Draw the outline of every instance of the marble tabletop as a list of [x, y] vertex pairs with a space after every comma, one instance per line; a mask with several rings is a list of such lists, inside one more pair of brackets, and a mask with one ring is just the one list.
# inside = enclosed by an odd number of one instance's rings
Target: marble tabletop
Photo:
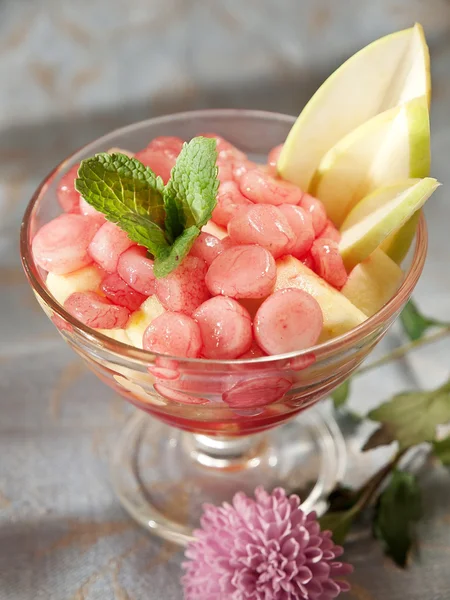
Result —
[[[423, 22], [431, 43], [434, 81], [433, 130], [433, 174], [446, 184], [450, 155], [450, 3], [443, 0], [340, 1], [252, 0], [108, 0], [22, 0], [3, 0], [0, 11], [0, 221], [0, 600], [180, 600], [181, 553], [178, 547], [149, 536], [129, 519], [112, 492], [109, 476], [109, 460], [117, 435], [132, 410], [91, 374], [58, 335], [37, 304], [21, 272], [18, 249], [18, 228], [26, 203], [38, 182], [58, 160], [81, 144], [117, 126], [149, 116], [197, 107], [220, 106], [263, 108], [296, 114], [312, 91], [340, 61], [369, 40], [418, 20]], [[448, 600], [450, 596], [450, 477], [444, 469], [436, 466], [422, 474], [426, 516], [420, 527], [420, 555], [405, 572], [383, 557], [379, 545], [364, 535], [348, 545], [346, 558], [356, 566], [349, 600]], [[356, 380], [350, 404], [362, 413], [400, 390], [435, 386], [449, 377], [450, 340], [443, 340], [383, 370], [383, 376], [371, 373]], [[444, 185], [426, 208], [430, 234], [429, 258], [415, 297], [423, 310], [445, 320], [450, 312], [450, 279], [448, 261], [449, 193]], [[402, 342], [401, 332], [396, 326], [376, 354]], [[361, 437], [355, 434], [349, 442], [350, 457], [358, 465]]]

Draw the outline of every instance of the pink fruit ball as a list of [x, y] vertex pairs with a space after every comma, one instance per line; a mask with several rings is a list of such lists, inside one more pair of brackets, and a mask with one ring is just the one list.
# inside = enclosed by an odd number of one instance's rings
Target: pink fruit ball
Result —
[[65, 309], [88, 327], [105, 329], [122, 328], [126, 326], [130, 313], [128, 309], [122, 306], [118, 306], [113, 304], [107, 299], [100, 296], [93, 292], [77, 292], [70, 295], [66, 300], [64, 304]]
[[223, 251], [235, 246], [235, 245], [229, 236], [227, 235], [221, 239], [222, 248], [222, 252]]
[[178, 362], [172, 359], [167, 358], [163, 357], [155, 357], [155, 364], [148, 367], [148, 371], [156, 378], [161, 379], [172, 381], [179, 379], [180, 375], [180, 371], [178, 369]]
[[278, 205], [285, 204], [298, 204], [302, 197], [303, 193], [298, 187], [288, 182], [273, 177], [260, 169], [253, 169], [244, 174], [240, 180], [240, 189], [243, 195], [250, 200], [255, 203]]
[[151, 148], [147, 148], [135, 154], [135, 158], [148, 167], [158, 176], [160, 176], [165, 184], [166, 184], [170, 177], [172, 168], [173, 168], [176, 162], [176, 156], [172, 154], [169, 154], [161, 150], [156, 150]]
[[204, 357], [212, 359], [235, 359], [250, 349], [252, 342], [252, 328], [250, 315], [239, 303], [232, 299], [222, 296], [217, 296], [205, 302], [194, 311], [193, 317], [199, 325], [203, 342], [203, 348], [202, 353]]
[[207, 266], [204, 260], [194, 256], [187, 256], [180, 265], [166, 277], [156, 280], [156, 295], [164, 307], [169, 311], [180, 312], [191, 315], [193, 311], [210, 297], [205, 282], [205, 278]]
[[312, 256], [311, 251], [309, 251], [301, 260], [302, 263], [308, 268], [313, 271], [315, 271], [315, 262]]
[[214, 259], [223, 251], [222, 242], [215, 236], [202, 231], [195, 241], [190, 251], [190, 256], [195, 256], [205, 261], [208, 266], [214, 261]]
[[296, 357], [289, 361], [289, 369], [296, 371], [300, 371], [304, 370], [312, 365], [316, 362], [316, 358], [315, 353], [309, 352], [302, 355]]
[[273, 403], [281, 399], [287, 392], [291, 388], [292, 384], [287, 378], [279, 376], [262, 376], [252, 379], [248, 379], [238, 383], [229, 390], [223, 394], [223, 401], [233, 408], [252, 408], [265, 406]]
[[113, 273], [106, 276], [101, 283], [101, 290], [111, 302], [119, 306], [123, 306], [127, 308], [132, 312], [137, 310], [145, 300], [147, 297], [134, 290], [116, 273]]
[[91, 264], [92, 259], [88, 252], [88, 248], [100, 226], [96, 220], [82, 215], [68, 213], [63, 214], [44, 225], [36, 234], [32, 243], [32, 251], [35, 262], [43, 269], [56, 274], [66, 274]]
[[341, 235], [339, 231], [330, 220], [327, 220], [327, 224], [320, 234], [317, 239], [329, 239], [339, 244], [341, 240]]
[[128, 238], [127, 233], [111, 222], [106, 222], [100, 227], [89, 246], [89, 254], [98, 265], [106, 271], [110, 273], [117, 271], [118, 262], [121, 254], [136, 244]]
[[156, 281], [153, 270], [154, 265], [153, 260], [147, 257], [147, 249], [140, 246], [133, 246], [120, 255], [117, 267], [117, 271], [121, 278], [134, 290], [146, 296], [154, 295], [156, 288]]
[[56, 192], [58, 201], [64, 212], [73, 213], [79, 213], [79, 207], [80, 195], [75, 188], [75, 180], [78, 176], [79, 163], [69, 169], [69, 170], [61, 179], [57, 187]]
[[194, 358], [200, 356], [202, 342], [199, 325], [192, 318], [184, 314], [167, 311], [155, 318], [145, 331], [143, 338], [143, 346], [145, 350], [162, 354], [167, 354], [172, 356]]
[[153, 139], [148, 145], [146, 149], [160, 151], [168, 155], [172, 156], [177, 157], [181, 151], [183, 147], [184, 142], [181, 138], [173, 136], [160, 136]]
[[233, 163], [233, 178], [235, 182], [239, 183], [242, 176], [250, 170], [257, 168], [259, 166], [255, 162], [247, 160], [234, 160]]
[[217, 202], [212, 214], [212, 220], [217, 224], [221, 226], [226, 227], [231, 219], [244, 209], [252, 206], [252, 203], [242, 195], [237, 184], [232, 181], [227, 181], [220, 184], [217, 197]]
[[297, 258], [302, 258], [310, 249], [314, 240], [315, 235], [311, 216], [302, 207], [287, 204], [279, 206], [279, 208], [286, 218], [293, 231], [295, 236], [295, 240], [292, 245], [288, 248], [288, 253]]
[[88, 203], [85, 199], [80, 196], [79, 201], [79, 211], [82, 215], [94, 217], [97, 219], [100, 224], [103, 224], [106, 220], [105, 216]]
[[270, 355], [282, 354], [307, 348], [314, 345], [317, 341], [321, 333], [323, 325], [323, 317], [321, 309], [317, 301], [309, 294], [296, 288], [285, 288], [274, 293], [265, 300], [257, 311], [254, 322], [254, 335], [259, 346]]
[[295, 235], [285, 216], [277, 206], [260, 204], [251, 206], [248, 210], [232, 218], [228, 226], [228, 233], [232, 241], [236, 244], [257, 244], [265, 248], [273, 255], [275, 259], [285, 254], [288, 250], [295, 242]]
[[236, 298], [263, 298], [272, 292], [275, 285], [277, 272], [274, 258], [265, 248], [256, 245], [234, 246], [221, 253], [212, 263], [207, 273], [205, 281], [208, 288], [212, 295], [221, 295]]
[[233, 163], [229, 160], [217, 160], [218, 174], [217, 176], [220, 182], [223, 183], [233, 180]]
[[317, 274], [335, 288], [340, 289], [345, 285], [348, 277], [342, 258], [339, 252], [339, 247], [337, 243], [330, 239], [326, 239], [318, 238], [313, 244], [311, 250], [311, 254], [314, 261], [315, 270]]
[[277, 176], [277, 165], [279, 157], [283, 148], [284, 144], [281, 144], [273, 148], [272, 148], [268, 155], [267, 163], [268, 169], [269, 174], [273, 176]]
[[323, 231], [327, 223], [327, 214], [324, 205], [316, 198], [305, 192], [301, 200], [300, 205], [304, 210], [310, 214], [312, 221], [316, 237]]
[[216, 139], [216, 148], [218, 155], [218, 160], [228, 160], [232, 159], [241, 160], [246, 160], [247, 157], [246, 154], [237, 149], [235, 146], [226, 140], [221, 136], [214, 133], [203, 133], [198, 135], [203, 137], [212, 138]]
[[249, 350], [240, 356], [238, 358], [242, 360], [246, 360], [260, 358], [266, 356], [266, 353], [259, 347], [255, 341], [253, 341], [251, 346]]

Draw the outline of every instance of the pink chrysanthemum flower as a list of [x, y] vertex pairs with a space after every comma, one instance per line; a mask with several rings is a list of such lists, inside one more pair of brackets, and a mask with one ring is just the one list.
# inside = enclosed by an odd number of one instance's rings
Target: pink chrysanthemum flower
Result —
[[348, 582], [339, 579], [352, 571], [352, 566], [335, 560], [344, 550], [333, 543], [330, 531], [321, 532], [315, 513], [305, 514], [300, 507], [300, 501], [297, 495], [286, 496], [284, 489], [277, 488], [270, 495], [261, 487], [255, 490], [255, 501], [242, 493], [236, 493], [232, 505], [224, 504], [221, 508], [206, 504], [201, 522], [201, 529], [194, 532], [196, 539], [190, 543], [186, 551], [187, 562], [183, 565], [186, 572], [182, 579], [186, 600], [330, 600], [349, 589]]

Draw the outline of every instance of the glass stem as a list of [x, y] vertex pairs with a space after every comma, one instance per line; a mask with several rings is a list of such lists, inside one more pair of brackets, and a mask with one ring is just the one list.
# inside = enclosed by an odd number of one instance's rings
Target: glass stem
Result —
[[223, 469], [232, 468], [236, 468], [240, 465], [243, 468], [247, 468], [253, 464], [259, 464], [259, 457], [264, 448], [264, 434], [258, 434], [233, 438], [218, 436], [209, 436], [201, 434], [185, 434], [184, 439], [184, 444], [190, 455], [191, 459], [207, 467]]
[[194, 434], [194, 438], [197, 450], [218, 458], [236, 458], [241, 456], [249, 451], [255, 443], [253, 436], [245, 436], [237, 439], [203, 435], [201, 434]]

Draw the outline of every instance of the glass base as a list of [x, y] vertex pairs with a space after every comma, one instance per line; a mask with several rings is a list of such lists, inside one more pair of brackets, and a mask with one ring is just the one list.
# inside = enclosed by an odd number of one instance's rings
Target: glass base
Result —
[[192, 540], [193, 530], [198, 527], [203, 503], [219, 505], [225, 501], [229, 502], [238, 490], [252, 495], [257, 486], [262, 485], [269, 491], [278, 486], [299, 494], [303, 501], [302, 506], [307, 511], [315, 510], [321, 515], [326, 509], [326, 499], [329, 493], [344, 476], [346, 465], [346, 449], [343, 437], [335, 421], [314, 407], [283, 425], [258, 435], [231, 439], [190, 434], [169, 426], [140, 411], [133, 415], [124, 429], [115, 448], [112, 466], [113, 485], [122, 505], [137, 522], [156, 535], [182, 545]]

